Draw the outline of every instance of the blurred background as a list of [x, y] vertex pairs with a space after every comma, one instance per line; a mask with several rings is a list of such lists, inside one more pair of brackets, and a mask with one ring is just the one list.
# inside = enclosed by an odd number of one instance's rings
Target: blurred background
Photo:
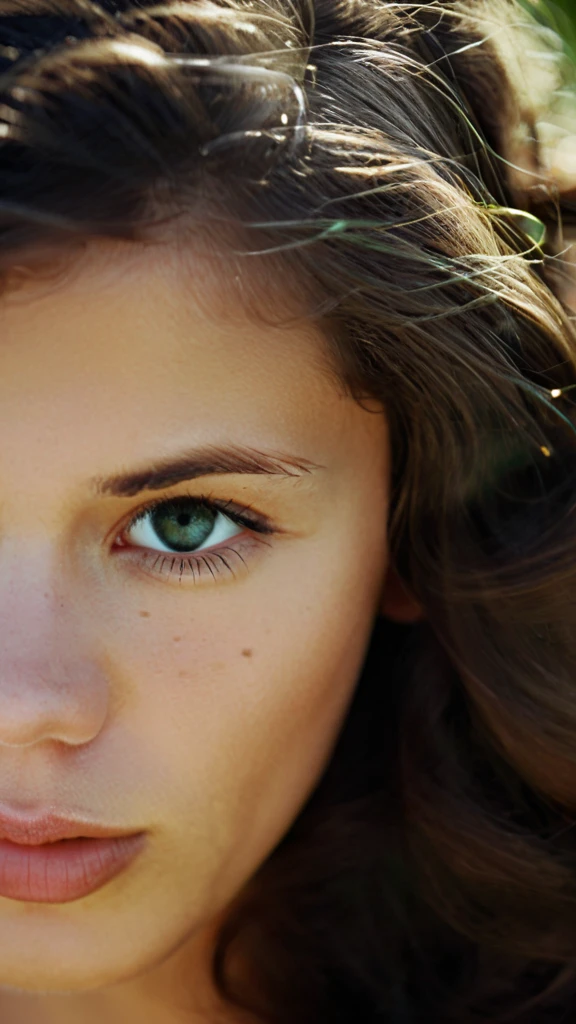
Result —
[[566, 258], [573, 267], [573, 273], [564, 275], [565, 285], [563, 297], [576, 313], [576, 0], [518, 0], [522, 18], [526, 20], [526, 43], [519, 72], [522, 87], [529, 93], [531, 103], [535, 103], [537, 134], [542, 146], [544, 160], [550, 175], [558, 187], [564, 210], [564, 229], [562, 243]]
[[[576, 188], [576, 0], [520, 0], [521, 6], [530, 19], [538, 25], [542, 46], [535, 49], [532, 54], [535, 73], [534, 88], [541, 87], [543, 106], [538, 122], [539, 134], [546, 148], [549, 165], [561, 187]], [[547, 63], [550, 71], [545, 73]]]

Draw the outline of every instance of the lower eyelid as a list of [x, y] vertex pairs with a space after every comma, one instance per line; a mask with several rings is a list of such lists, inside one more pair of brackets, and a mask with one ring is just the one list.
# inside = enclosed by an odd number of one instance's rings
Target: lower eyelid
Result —
[[117, 548], [117, 555], [134, 565], [134, 570], [154, 579], [192, 584], [224, 581], [244, 577], [250, 572], [251, 560], [271, 546], [270, 540], [247, 533], [234, 536], [230, 541], [212, 548], [205, 548], [188, 554], [165, 552], [142, 548], [132, 547]]

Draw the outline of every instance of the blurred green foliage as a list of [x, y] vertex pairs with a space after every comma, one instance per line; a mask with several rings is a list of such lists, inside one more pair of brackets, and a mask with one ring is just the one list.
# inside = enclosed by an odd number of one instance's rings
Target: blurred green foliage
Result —
[[574, 72], [576, 69], [576, 0], [520, 0], [522, 7], [526, 10], [542, 25], [554, 31], [562, 40], [566, 57], [572, 62]]

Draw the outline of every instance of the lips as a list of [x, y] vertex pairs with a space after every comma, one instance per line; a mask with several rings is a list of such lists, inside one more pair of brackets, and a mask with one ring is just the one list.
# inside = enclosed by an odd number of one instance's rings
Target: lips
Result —
[[72, 819], [51, 812], [33, 817], [24, 817], [0, 810], [0, 896], [16, 900], [46, 903], [64, 903], [84, 897], [100, 888], [129, 866], [143, 848], [146, 841], [146, 834]]
[[105, 838], [118, 837], [128, 834], [134, 830], [109, 827], [66, 817], [50, 812], [32, 817], [25, 817], [4, 811], [0, 808], [0, 839], [8, 840], [14, 843], [33, 846], [81, 837], [86, 838]]
[[82, 838], [63, 840], [42, 845], [19, 845], [6, 840], [0, 840], [0, 896], [26, 902], [53, 903], [65, 903], [82, 898], [94, 892], [113, 879], [131, 863], [143, 847], [146, 837], [142, 832], [133, 836], [107, 839]]

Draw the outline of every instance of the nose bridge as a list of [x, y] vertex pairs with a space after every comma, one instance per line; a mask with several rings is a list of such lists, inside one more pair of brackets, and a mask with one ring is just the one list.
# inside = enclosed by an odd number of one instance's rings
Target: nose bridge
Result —
[[37, 541], [27, 536], [0, 544], [0, 649], [3, 659], [10, 657], [17, 651], [32, 657], [43, 648], [55, 647], [60, 634], [64, 633], [70, 618], [70, 609], [66, 607], [63, 564], [49, 539]]
[[106, 717], [108, 705], [107, 681], [103, 670], [84, 641], [79, 628], [70, 586], [66, 584], [61, 561], [46, 542], [18, 550], [0, 545], [0, 746], [28, 746], [50, 739], [74, 745], [88, 742], [98, 734]]

